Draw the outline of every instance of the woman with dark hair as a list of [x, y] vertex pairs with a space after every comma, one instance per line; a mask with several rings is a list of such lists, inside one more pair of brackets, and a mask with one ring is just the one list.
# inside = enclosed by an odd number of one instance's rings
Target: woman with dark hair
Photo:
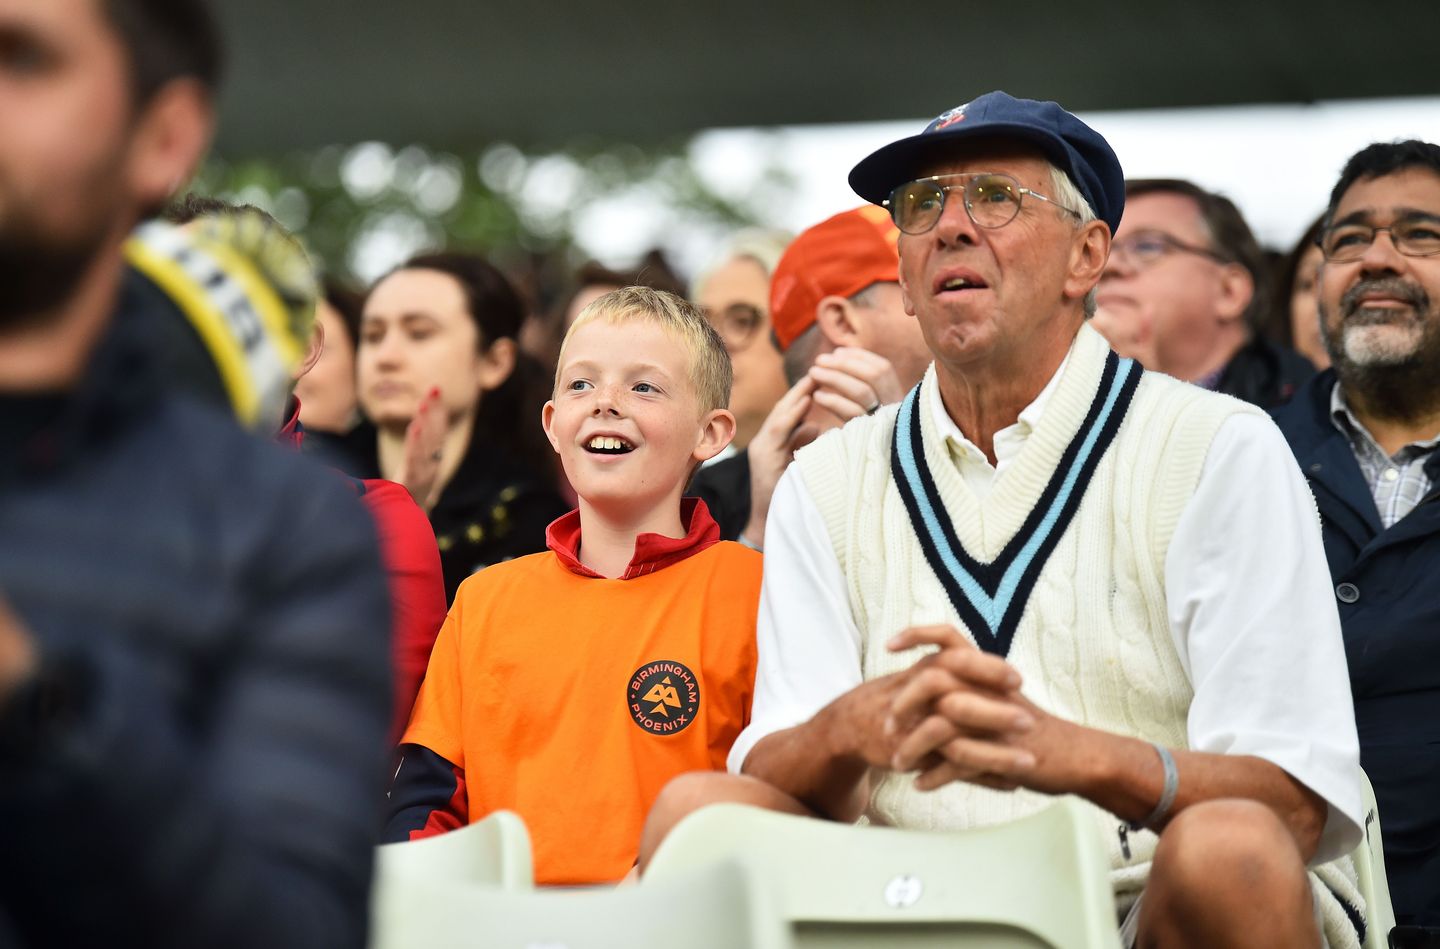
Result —
[[545, 549], [545, 526], [567, 511], [554, 486], [549, 448], [539, 421], [549, 382], [533, 361], [520, 353], [515, 339], [526, 312], [521, 299], [504, 275], [478, 255], [437, 252], [416, 257], [374, 284], [364, 304], [357, 358], [359, 399], [362, 409], [376, 428], [375, 461], [378, 476], [405, 484], [430, 517], [440, 550], [448, 599], [452, 600], [461, 580], [489, 564]]
[[1295, 349], [1321, 371], [1329, 367], [1330, 357], [1324, 346], [1320, 332], [1315, 284], [1318, 270], [1323, 258], [1316, 242], [1323, 222], [1323, 214], [1310, 225], [1292, 250], [1278, 262], [1275, 272], [1275, 294], [1273, 311], [1276, 315], [1275, 328], [1287, 337], [1279, 340]]

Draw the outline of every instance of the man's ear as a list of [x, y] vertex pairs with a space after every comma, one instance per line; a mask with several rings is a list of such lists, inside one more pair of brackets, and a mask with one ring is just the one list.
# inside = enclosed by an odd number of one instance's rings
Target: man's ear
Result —
[[1255, 293], [1255, 282], [1252, 274], [1243, 265], [1236, 263], [1224, 264], [1220, 271], [1219, 296], [1216, 306], [1221, 323], [1231, 323], [1243, 317]]
[[1108, 226], [1099, 220], [1090, 222], [1083, 227], [1073, 243], [1068, 272], [1064, 286], [1065, 298], [1081, 300], [1098, 284], [1107, 262], [1111, 243], [1111, 236]]
[[553, 400], [546, 402], [542, 408], [542, 426], [548, 439], [556, 453], [560, 453], [558, 438], [553, 429], [553, 422], [555, 414], [555, 406]]
[[293, 380], [297, 381], [306, 375], [317, 364], [324, 352], [325, 340], [323, 323], [316, 319], [307, 347], [301, 362], [292, 375]]
[[517, 346], [515, 340], [505, 337], [497, 340], [479, 354], [478, 359], [480, 364], [478, 378], [481, 393], [496, 390], [508, 379], [515, 368], [518, 356]]
[[817, 304], [816, 315], [816, 324], [832, 349], [844, 346], [864, 346], [862, 330], [863, 314], [857, 312], [861, 309], [848, 299], [837, 295], [831, 295], [824, 298]]
[[127, 160], [127, 178], [141, 207], [150, 208], [163, 206], [191, 179], [207, 151], [213, 134], [215, 118], [210, 93], [199, 81], [179, 78], [162, 86], [144, 107], [139, 117]]
[[903, 307], [906, 314], [913, 317], [917, 315], [906, 279], [903, 264], [903, 253], [899, 253], [902, 265], [898, 268], [897, 281], [901, 290]]
[[707, 461], [721, 452], [732, 440], [736, 431], [736, 418], [729, 410], [717, 409], [706, 414], [702, 421], [701, 435], [691, 456], [697, 462]]

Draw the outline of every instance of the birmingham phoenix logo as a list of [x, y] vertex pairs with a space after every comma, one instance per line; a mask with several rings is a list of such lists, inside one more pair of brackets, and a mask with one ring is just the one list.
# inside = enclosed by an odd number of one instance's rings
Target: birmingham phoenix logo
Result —
[[691, 670], [679, 662], [663, 660], [645, 664], [634, 672], [627, 683], [627, 707], [634, 722], [644, 730], [657, 735], [673, 734], [683, 730], [692, 723], [699, 709], [700, 699], [698, 680]]

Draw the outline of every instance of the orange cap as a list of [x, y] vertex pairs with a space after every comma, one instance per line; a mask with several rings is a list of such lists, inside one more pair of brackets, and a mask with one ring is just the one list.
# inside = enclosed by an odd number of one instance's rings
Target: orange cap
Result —
[[815, 322], [818, 303], [827, 296], [849, 297], [877, 282], [898, 282], [898, 231], [885, 210], [875, 205], [866, 205], [834, 216], [800, 233], [784, 252], [772, 276], [770, 295], [772, 329], [783, 351]]

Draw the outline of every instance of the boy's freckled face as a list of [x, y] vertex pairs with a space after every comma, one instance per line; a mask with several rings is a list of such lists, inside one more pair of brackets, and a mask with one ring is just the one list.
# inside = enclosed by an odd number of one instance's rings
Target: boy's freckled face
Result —
[[576, 330], [566, 348], [546, 428], [571, 483], [580, 496], [591, 503], [657, 504], [687, 481], [702, 435], [702, 416], [684, 343], [659, 325], [638, 319], [612, 324], [599, 319]]

